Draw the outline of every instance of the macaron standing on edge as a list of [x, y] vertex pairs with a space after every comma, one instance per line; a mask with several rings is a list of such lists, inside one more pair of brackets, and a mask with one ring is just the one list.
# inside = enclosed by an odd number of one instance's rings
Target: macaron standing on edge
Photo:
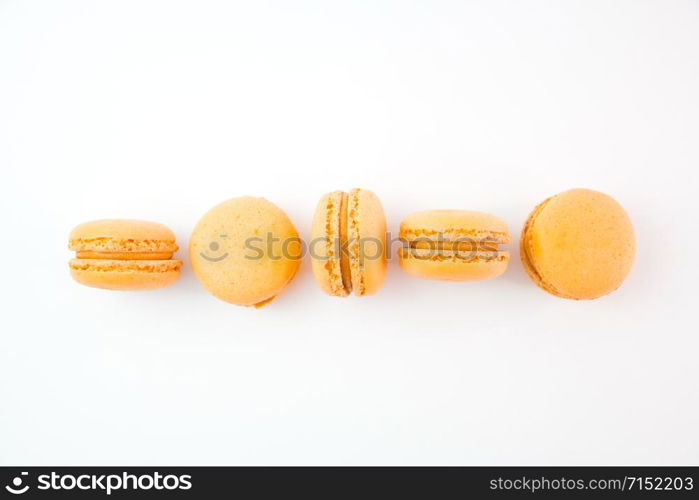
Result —
[[198, 222], [191, 235], [189, 243], [189, 255], [192, 268], [199, 281], [206, 290], [217, 298], [235, 305], [261, 307], [273, 300], [294, 277], [299, 267], [302, 252], [301, 243], [294, 225], [284, 211], [266, 199], [248, 196], [244, 196], [224, 201], [207, 212]]
[[498, 217], [482, 212], [462, 210], [427, 210], [415, 212], [405, 217], [401, 223], [399, 235], [403, 245], [398, 250], [399, 264], [404, 271], [414, 276], [426, 279], [450, 281], [478, 281], [494, 278], [504, 273], [507, 268], [509, 260], [509, 252], [500, 250], [497, 245], [509, 243], [510, 237], [506, 222]]
[[69, 262], [70, 273], [74, 280], [81, 284], [92, 287], [114, 290], [148, 290], [166, 287], [174, 283], [179, 276], [182, 260], [172, 259], [173, 254], [178, 250], [174, 233], [164, 225], [149, 221], [122, 219], [103, 219], [84, 223], [74, 227], [69, 236], [69, 249], [76, 252], [76, 257]]
[[574, 300], [593, 299], [609, 294], [621, 286], [631, 269], [635, 256], [636, 247], [634, 229], [629, 216], [621, 205], [611, 197], [598, 191], [578, 188], [570, 190], [548, 198], [534, 208], [524, 225], [520, 240], [520, 256], [526, 272], [536, 285], [553, 295]]
[[376, 194], [366, 189], [354, 188], [347, 193], [342, 191], [334, 191], [323, 196], [318, 203], [312, 223], [309, 250], [311, 257], [313, 274], [319, 287], [327, 294], [333, 296], [345, 297], [352, 293], [357, 296], [374, 295], [382, 286], [386, 273], [386, 220], [382, 204]]

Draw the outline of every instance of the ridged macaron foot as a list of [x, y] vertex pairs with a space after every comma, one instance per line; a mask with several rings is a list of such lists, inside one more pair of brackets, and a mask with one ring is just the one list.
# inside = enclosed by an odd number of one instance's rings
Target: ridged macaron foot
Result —
[[577, 188], [549, 197], [533, 209], [524, 226], [520, 240], [520, 256], [526, 272], [535, 284], [544, 290], [556, 296], [575, 300], [594, 299], [610, 293], [620, 287], [630, 271], [635, 257], [635, 237], [632, 223], [624, 208], [610, 196], [594, 190]]
[[80, 284], [93, 287], [114, 290], [150, 290], [169, 286], [177, 280], [182, 264], [182, 260], [172, 259], [173, 254], [178, 248], [174, 233], [164, 225], [149, 221], [122, 219], [105, 219], [83, 223], [74, 228], [69, 235], [69, 249], [76, 252], [76, 257], [68, 262], [72, 277]]
[[278, 207], [264, 198], [245, 196], [225, 201], [214, 207], [201, 218], [192, 232], [189, 243], [189, 254], [193, 271], [204, 288], [217, 298], [235, 305], [261, 307], [275, 298], [293, 278], [298, 269], [302, 252], [301, 243], [297, 232], [288, 216]]
[[509, 252], [498, 249], [498, 245], [508, 243], [510, 238], [506, 222], [499, 217], [481, 212], [462, 210], [428, 210], [413, 213], [404, 218], [400, 226], [400, 238], [403, 246], [398, 250], [399, 262], [403, 270], [412, 275], [426, 279], [453, 281], [476, 281], [494, 278], [505, 272], [509, 261]]
[[358, 296], [371, 295], [377, 292], [382, 285], [386, 274], [386, 221], [383, 207], [378, 197], [371, 190], [355, 188], [347, 192], [337, 191], [326, 194], [320, 199], [313, 218], [309, 248], [311, 256], [313, 274], [320, 288], [329, 295], [344, 297], [352, 293]]

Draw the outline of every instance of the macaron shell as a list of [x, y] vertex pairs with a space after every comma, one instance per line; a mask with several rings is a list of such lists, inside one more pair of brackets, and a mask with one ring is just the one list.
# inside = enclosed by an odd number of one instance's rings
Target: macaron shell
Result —
[[539, 287], [550, 294], [563, 298], [574, 299], [574, 297], [564, 295], [542, 281], [541, 277], [538, 273], [530, 259], [528, 250], [530, 230], [536, 218], [546, 204], [550, 201], [552, 197], [545, 200], [533, 209], [525, 223], [520, 238], [520, 257], [524, 270], [532, 281]]
[[603, 193], [587, 189], [573, 189], [548, 199], [536, 207], [525, 224], [521, 240], [521, 256], [525, 269], [536, 284], [548, 292], [561, 297], [575, 299], [594, 299], [616, 290], [622, 283], [631, 269], [635, 255], [635, 238], [632, 224], [624, 208], [611, 197]]
[[171, 285], [178, 279], [182, 261], [173, 259], [165, 260], [121, 260], [99, 259], [72, 259], [69, 263], [70, 273], [74, 280], [83, 285], [98, 288], [113, 290], [149, 290], [163, 288]]
[[490, 252], [479, 252], [477, 256], [465, 259], [466, 254], [461, 254], [461, 258], [456, 256], [456, 253], [431, 249], [400, 248], [398, 252], [400, 267], [409, 274], [425, 279], [448, 281], [479, 281], [494, 278], [504, 273], [508, 267], [509, 259], [509, 252], [504, 251]]
[[260, 306], [266, 304], [279, 294], [294, 276], [300, 264], [301, 247], [297, 232], [287, 215], [277, 206], [265, 199], [246, 196], [229, 200], [217, 205], [204, 215], [193, 230], [189, 244], [189, 252], [192, 268], [203, 287], [217, 298], [233, 304], [245, 306]]
[[177, 249], [175, 234], [166, 226], [155, 222], [129, 219], [102, 219], [81, 224], [75, 227], [69, 235], [69, 249], [78, 252], [138, 253], [174, 253]]
[[349, 260], [354, 293], [359, 296], [375, 294], [381, 287], [386, 275], [386, 222], [384, 210], [379, 198], [370, 190], [354, 188], [350, 191], [348, 197], [348, 218]]
[[[346, 206], [347, 195], [340, 190], [324, 195], [318, 203], [311, 226], [311, 237], [309, 250], [311, 254], [312, 269], [316, 282], [323, 292], [332, 296], [347, 296], [350, 292], [349, 288], [343, 281], [343, 274], [341, 254], [342, 231], [341, 226], [343, 199]], [[346, 218], [346, 209], [344, 213]]]

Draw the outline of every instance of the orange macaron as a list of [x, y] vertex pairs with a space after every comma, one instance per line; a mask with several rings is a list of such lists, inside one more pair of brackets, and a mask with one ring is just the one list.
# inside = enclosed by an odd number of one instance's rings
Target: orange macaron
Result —
[[190, 263], [198, 280], [207, 291], [219, 299], [235, 305], [259, 308], [268, 304], [281, 293], [294, 277], [299, 267], [303, 249], [297, 232], [291, 220], [283, 210], [264, 198], [247, 196], [226, 200], [212, 208], [200, 219], [192, 232], [189, 242]]
[[348, 192], [336, 191], [328, 193], [322, 197], [317, 205], [312, 224], [309, 251], [311, 255], [313, 273], [319, 287], [327, 294], [333, 296], [345, 297], [352, 293], [357, 296], [365, 296], [374, 294], [379, 291], [385, 279], [387, 266], [386, 251], [386, 220], [383, 207], [377, 195], [370, 190], [355, 188]]
[[509, 260], [509, 252], [498, 249], [498, 245], [508, 243], [510, 237], [506, 222], [497, 216], [481, 212], [465, 210], [428, 210], [412, 213], [404, 218], [400, 226], [400, 239], [403, 245], [398, 251], [399, 262], [402, 269], [411, 275], [427, 279], [450, 281], [477, 281], [495, 278], [506, 271]]
[[546, 199], [535, 207], [524, 225], [520, 241], [520, 256], [527, 274], [540, 288], [556, 296], [575, 300], [594, 299], [610, 293], [620, 287], [630, 271], [635, 257], [635, 236], [631, 220], [622, 206], [609, 195], [589, 189], [572, 189]]
[[69, 235], [69, 249], [76, 252], [75, 258], [70, 260], [69, 267], [71, 275], [78, 283], [92, 287], [114, 290], [148, 290], [166, 287], [174, 283], [179, 276], [182, 261], [171, 258], [178, 249], [174, 233], [164, 225], [149, 221], [120, 219], [105, 219], [83, 223], [74, 228]]

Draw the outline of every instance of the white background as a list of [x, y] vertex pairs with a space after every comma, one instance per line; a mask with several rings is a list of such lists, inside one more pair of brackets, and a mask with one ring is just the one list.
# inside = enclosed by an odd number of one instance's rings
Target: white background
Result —
[[[2, 253], [0, 360], [0, 464], [699, 464], [699, 339], [696, 326], [699, 135], [699, 1], [466, 2], [462, 1], [264, 2], [0, 1], [0, 194]], [[276, 301], [261, 310], [234, 307], [211, 297], [199, 286], [187, 263], [177, 285], [155, 292], [119, 293], [80, 287], [68, 277], [67, 234], [79, 222], [106, 217], [142, 218], [166, 223], [176, 231], [185, 262], [188, 236], [199, 217], [220, 201], [240, 195], [262, 195], [285, 209], [305, 237], [317, 201], [326, 191], [371, 188], [382, 198], [392, 232], [405, 214], [418, 209], [461, 208], [492, 212], [508, 220], [513, 237], [511, 266], [503, 277], [484, 283], [425, 282], [402, 273], [393, 258], [384, 287], [376, 297], [339, 299], [321, 294], [305, 261], [296, 279]], [[572, 302], [549, 296], [529, 282], [519, 261], [516, 240], [530, 209], [545, 197], [572, 187], [589, 187], [609, 193], [626, 207], [637, 229], [638, 255], [633, 271], [620, 291], [596, 301]]]

